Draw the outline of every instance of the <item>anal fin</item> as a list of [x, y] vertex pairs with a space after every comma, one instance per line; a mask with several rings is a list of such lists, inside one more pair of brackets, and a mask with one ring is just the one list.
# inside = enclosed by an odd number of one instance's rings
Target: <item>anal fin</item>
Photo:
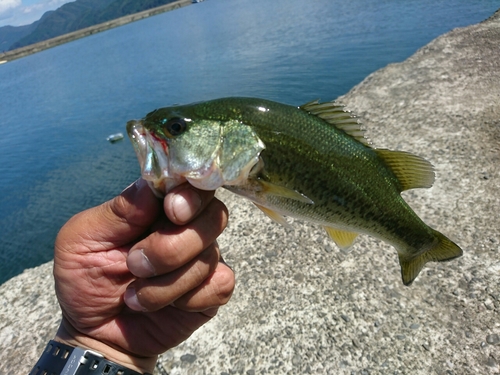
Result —
[[340, 249], [346, 250], [351, 247], [355, 240], [358, 235], [358, 233], [342, 230], [335, 228], [324, 226], [324, 228], [328, 234], [337, 245]]

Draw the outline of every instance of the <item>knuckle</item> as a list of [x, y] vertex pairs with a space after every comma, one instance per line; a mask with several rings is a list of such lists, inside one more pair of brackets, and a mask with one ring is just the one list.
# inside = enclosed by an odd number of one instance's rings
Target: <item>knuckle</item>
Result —
[[233, 293], [235, 286], [235, 278], [234, 273], [228, 269], [224, 272], [218, 273], [217, 281], [216, 285], [217, 285], [215, 292], [219, 302], [219, 305], [225, 305], [230, 299]]
[[219, 257], [219, 251], [216, 245], [212, 244], [209, 246], [204, 250], [200, 253], [199, 260], [203, 262], [208, 264], [215, 269], [215, 267], [218, 263]]

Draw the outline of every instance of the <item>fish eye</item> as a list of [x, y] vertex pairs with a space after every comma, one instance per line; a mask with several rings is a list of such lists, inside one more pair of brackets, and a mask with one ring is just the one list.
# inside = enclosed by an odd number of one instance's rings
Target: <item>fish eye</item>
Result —
[[165, 127], [168, 132], [172, 136], [177, 136], [181, 134], [186, 130], [187, 126], [185, 120], [180, 118], [174, 118], [169, 120], [165, 123]]

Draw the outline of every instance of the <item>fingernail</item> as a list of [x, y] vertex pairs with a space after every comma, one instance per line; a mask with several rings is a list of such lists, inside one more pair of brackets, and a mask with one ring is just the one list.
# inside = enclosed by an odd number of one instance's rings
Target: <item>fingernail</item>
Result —
[[146, 182], [143, 178], [139, 178], [124, 189], [121, 193], [122, 194], [129, 194], [140, 195], [141, 190], [148, 185], [147, 180]]
[[135, 290], [133, 287], [128, 287], [130, 288], [127, 288], [124, 294], [124, 300], [127, 306], [133, 310], [136, 311], [146, 312], [147, 310], [140, 304]]
[[201, 198], [198, 193], [191, 189], [187, 189], [179, 193], [175, 194], [171, 199], [171, 206], [173, 214], [177, 221], [182, 223], [190, 221], [200, 208], [202, 203]]
[[131, 273], [140, 278], [146, 278], [150, 277], [155, 276], [156, 272], [153, 266], [145, 254], [143, 249], [139, 249], [133, 251], [129, 253], [127, 260], [127, 265]]
[[147, 181], [142, 178], [140, 178], [136, 180], [134, 184], [136, 185], [137, 190], [140, 190], [148, 185]]
[[129, 185], [124, 189], [123, 189], [121, 193], [123, 193], [130, 189], [131, 187], [135, 187], [136, 183], [137, 185], [138, 180], [134, 182]]
[[222, 255], [219, 260], [219, 262], [223, 264], [229, 268], [230, 270], [234, 271], [232, 267], [227, 263], [226, 262], [223, 258]]
[[212, 318], [216, 316], [218, 311], [218, 307], [212, 307], [214, 308], [210, 308], [202, 312], [202, 314], [210, 318]]
[[134, 195], [136, 198], [140, 197], [144, 195], [145, 189], [149, 190], [150, 188], [147, 181], [142, 178], [137, 179], [134, 184], [135, 190]]

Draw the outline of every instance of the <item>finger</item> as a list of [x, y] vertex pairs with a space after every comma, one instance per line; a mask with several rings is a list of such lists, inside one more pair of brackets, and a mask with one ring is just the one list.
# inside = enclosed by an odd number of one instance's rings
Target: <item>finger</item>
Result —
[[[59, 244], [68, 246], [80, 244], [93, 250], [98, 250], [112, 246], [121, 246], [135, 239], [144, 232], [153, 223], [160, 212], [160, 206], [158, 200], [144, 180], [140, 179], [128, 187], [118, 196], [98, 206], [82, 212], [71, 218], [61, 230], [57, 240]], [[78, 237], [76, 242], [75, 238], [76, 234]]]
[[235, 277], [234, 273], [228, 266], [220, 262], [212, 275], [206, 279], [197, 287], [175, 300], [173, 305], [182, 310], [190, 312], [204, 312], [209, 316], [214, 316], [218, 308], [228, 302], [234, 290], [235, 284]]
[[201, 285], [216, 269], [218, 264], [220, 253], [216, 244], [212, 244], [194, 259], [180, 268], [172, 272], [159, 276], [147, 279], [138, 279], [129, 286], [126, 291], [124, 296], [125, 302], [131, 309], [138, 311], [156, 311], [164, 307], [169, 305], [183, 295]]
[[144, 278], [160, 275], [170, 272], [182, 266], [197, 256], [201, 251], [214, 242], [226, 227], [228, 215], [225, 205], [217, 199], [213, 199], [208, 205], [195, 219], [185, 226], [177, 226], [169, 223], [163, 228], [157, 230], [144, 239], [133, 246], [127, 258], [127, 265], [130, 271], [137, 277]]
[[187, 223], [196, 217], [210, 202], [214, 196], [215, 191], [205, 191], [194, 188], [190, 184], [186, 183], [177, 187], [167, 194], [164, 200], [164, 209], [167, 216], [174, 224], [183, 225]]

